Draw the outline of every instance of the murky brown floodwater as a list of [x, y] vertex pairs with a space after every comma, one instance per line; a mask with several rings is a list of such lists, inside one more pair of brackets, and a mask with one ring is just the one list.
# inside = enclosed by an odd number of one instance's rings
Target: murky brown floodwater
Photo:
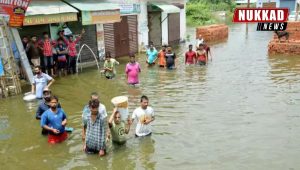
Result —
[[[109, 82], [94, 69], [84, 69], [82, 73], [77, 76], [71, 76], [57, 81], [51, 89], [60, 97], [60, 101], [68, 116], [69, 126], [75, 127], [74, 131], [66, 142], [56, 145], [47, 145], [47, 138], [40, 135], [39, 122], [35, 120], [34, 115], [36, 108], [36, 103], [25, 103], [20, 96], [0, 101], [0, 159], [1, 169], [211, 169], [230, 170], [234, 169], [291, 170], [300, 168], [300, 118], [299, 113], [300, 91], [300, 57], [268, 57], [266, 47], [273, 33], [268, 32], [255, 32], [256, 25], [250, 25], [247, 37], [245, 31], [245, 25], [232, 25], [230, 29], [230, 33], [228, 41], [212, 46], [213, 62], [206, 67], [186, 67], [182, 64], [174, 71], [161, 70], [157, 68], [146, 69], [144, 55], [138, 60], [142, 63], [141, 86], [137, 88], [127, 87], [123, 71], [127, 58], [121, 60], [122, 64], [118, 68], [118, 78]], [[153, 128], [154, 134], [149, 138], [140, 139], [134, 138], [134, 128], [131, 129], [130, 138], [125, 146], [117, 148], [110, 146], [108, 155], [102, 159], [94, 155], [87, 155], [81, 151], [81, 110], [87, 102], [91, 91], [98, 91], [101, 95], [101, 100], [106, 106], [110, 114], [112, 109], [111, 98], [118, 95], [128, 95], [130, 100], [130, 112], [139, 105], [139, 97], [143, 94], [148, 95], [157, 115]], [[183, 53], [188, 42], [177, 50], [183, 64]], [[189, 34], [194, 36], [194, 29], [190, 29]]]

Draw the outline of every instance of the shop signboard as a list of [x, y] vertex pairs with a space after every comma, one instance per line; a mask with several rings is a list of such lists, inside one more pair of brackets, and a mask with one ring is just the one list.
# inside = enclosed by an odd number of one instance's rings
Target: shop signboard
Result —
[[9, 26], [14, 27], [21, 27], [23, 23], [24, 17], [25, 19], [25, 14], [31, 0], [0, 0], [0, 14], [9, 16]]
[[112, 23], [116, 22], [120, 22], [120, 11], [118, 10], [103, 10], [99, 11], [82, 11], [82, 24], [84, 25], [99, 24]]

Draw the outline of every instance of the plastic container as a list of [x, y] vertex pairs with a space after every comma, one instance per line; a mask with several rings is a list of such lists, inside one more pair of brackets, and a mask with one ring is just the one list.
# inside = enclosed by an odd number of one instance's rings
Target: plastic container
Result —
[[25, 96], [23, 98], [23, 100], [27, 101], [31, 101], [36, 100], [36, 95], [31, 93], [32, 92], [29, 92], [24, 94]]
[[121, 116], [121, 120], [123, 121], [127, 121], [128, 117], [129, 119], [128, 103], [128, 97], [126, 96], [116, 96], [118, 97], [114, 97], [111, 101], [114, 106], [118, 108], [116, 109], [120, 112]]

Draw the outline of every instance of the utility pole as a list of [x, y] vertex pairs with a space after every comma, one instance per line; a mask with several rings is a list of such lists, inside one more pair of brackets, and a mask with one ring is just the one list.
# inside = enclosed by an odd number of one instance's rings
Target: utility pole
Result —
[[[246, 23], [246, 39], [248, 36], [248, 23]], [[250, 0], [248, 0], [247, 3], [247, 8], [250, 8]]]
[[299, 20], [298, 19], [298, 15], [300, 6], [300, 0], [297, 0], [296, 7], [295, 21]]

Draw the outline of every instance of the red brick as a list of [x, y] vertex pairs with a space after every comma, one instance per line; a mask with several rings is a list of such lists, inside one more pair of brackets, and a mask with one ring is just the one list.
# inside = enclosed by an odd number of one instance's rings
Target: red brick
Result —
[[197, 37], [200, 33], [201, 34], [205, 41], [208, 42], [221, 40], [229, 38], [228, 37], [228, 26], [224, 24], [217, 25], [215, 24], [216, 25], [203, 26], [196, 28], [196, 35]]

